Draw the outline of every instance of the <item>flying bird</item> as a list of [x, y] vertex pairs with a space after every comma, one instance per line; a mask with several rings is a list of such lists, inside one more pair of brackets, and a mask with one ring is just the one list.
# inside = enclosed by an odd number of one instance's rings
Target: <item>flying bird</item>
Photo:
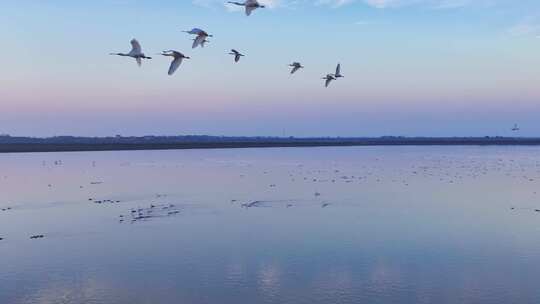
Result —
[[228, 1], [228, 3], [240, 6], [244, 6], [245, 8], [245, 14], [248, 16], [250, 16], [253, 11], [258, 8], [265, 8], [265, 6], [260, 4], [257, 0], [247, 0], [242, 3], [243, 2], [238, 2]]
[[196, 48], [197, 46], [201, 45], [201, 47], [204, 47], [204, 44], [209, 41], [205, 38], [212, 37], [214, 36], [210, 35], [205, 31], [201, 29], [197, 28], [193, 28], [192, 30], [188, 31], [182, 31], [189, 34], [196, 35], [196, 37], [192, 45], [192, 48]]
[[173, 57], [173, 61], [171, 63], [168, 71], [168, 75], [173, 75], [174, 73], [178, 68], [184, 59], [190, 59], [190, 57], [186, 56], [183, 54], [177, 51], [171, 50], [167, 51], [163, 51], [160, 55], [171, 57]]
[[244, 55], [237, 51], [238, 50], [232, 49], [230, 53], [228, 54], [233, 55], [235, 56], [234, 60], [236, 61], [234, 62], [238, 62], [240, 59], [240, 58], [244, 56]]
[[336, 71], [334, 75], [333, 75], [335, 78], [336, 79], [345, 77], [341, 74], [341, 66], [338, 62], [338, 65], [336, 67]]
[[331, 74], [327, 74], [326, 76], [321, 79], [323, 79], [327, 80], [325, 82], [325, 87], [328, 87], [330, 83], [332, 80], [336, 80], [336, 78]]
[[519, 131], [520, 129], [518, 125], [516, 124], [514, 124], [514, 126], [511, 130], [515, 132], [515, 131]]
[[140, 67], [142, 63], [142, 59], [152, 59], [151, 57], [147, 57], [142, 51], [141, 45], [140, 44], [136, 39], [132, 39], [130, 42], [132, 46], [131, 52], [127, 53], [110, 53], [110, 55], [115, 55], [134, 58]]
[[[205, 45], [205, 44], [210, 42], [209, 40], [205, 39], [201, 41], [200, 40], [200, 45], [203, 49]], [[196, 41], [197, 38], [196, 38], [194, 39], [192, 40], [195, 41]]]
[[290, 74], [294, 74], [296, 72], [301, 68], [305, 68], [298, 62], [293, 62], [293, 63], [288, 66], [292, 67], [292, 69], [290, 73]]

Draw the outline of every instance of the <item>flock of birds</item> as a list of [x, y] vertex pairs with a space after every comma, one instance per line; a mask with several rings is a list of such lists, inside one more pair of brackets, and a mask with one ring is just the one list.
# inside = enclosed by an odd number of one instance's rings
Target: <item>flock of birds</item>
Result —
[[[134, 58], [140, 67], [143, 59], [152, 59], [152, 57], [146, 56], [142, 50], [141, 45], [137, 39], [132, 39], [130, 43], [132, 48], [129, 53], [112, 53], [109, 55], [114, 55]], [[156, 54], [168, 57], [172, 57], [172, 61], [170, 64], [168, 71], [168, 75], [173, 75], [179, 67], [184, 59], [189, 59], [191, 58], [178, 51], [174, 50], [169, 50]], [[184, 32], [194, 36], [192, 47], [194, 49], [198, 47], [204, 48], [205, 44], [211, 42], [207, 39], [214, 36], [209, 34], [205, 31], [199, 28], [195, 28]], [[248, 0], [244, 2], [236, 2], [230, 1], [227, 3], [245, 7], [245, 15], [250, 16], [253, 11], [258, 8], [264, 8], [265, 6], [260, 4], [257, 0]], [[344, 77], [341, 73], [341, 66], [338, 62], [335, 72], [326, 74], [322, 79], [325, 80], [325, 87], [328, 87], [331, 82]], [[234, 60], [236, 63], [240, 61], [241, 57], [246, 56], [234, 48], [228, 54], [234, 56]], [[305, 67], [299, 62], [294, 62], [289, 65], [291, 68], [290, 75]]]

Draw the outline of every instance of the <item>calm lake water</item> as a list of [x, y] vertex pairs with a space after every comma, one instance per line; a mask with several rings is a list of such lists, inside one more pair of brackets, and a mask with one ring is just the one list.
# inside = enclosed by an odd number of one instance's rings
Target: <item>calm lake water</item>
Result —
[[[0, 272], [0, 303], [388, 303], [540, 303], [540, 213], [534, 210], [540, 207], [540, 147], [351, 147], [347, 148], [306, 148], [11, 154], [0, 155], [0, 209]], [[35, 234], [44, 238], [30, 239]]]

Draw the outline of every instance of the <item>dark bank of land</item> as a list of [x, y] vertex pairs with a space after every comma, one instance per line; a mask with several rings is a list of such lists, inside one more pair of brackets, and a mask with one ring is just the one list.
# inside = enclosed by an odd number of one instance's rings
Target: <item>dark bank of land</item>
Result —
[[389, 136], [373, 138], [351, 137], [319, 137], [307, 138], [285, 137], [231, 137], [209, 136], [157, 136], [125, 137], [121, 136], [109, 137], [85, 137], [63, 136], [44, 138], [18, 137], [3, 135], [0, 139], [0, 153], [31, 152], [91, 151], [138, 150], [196, 149], [239, 148], [288, 147], [356, 146], [392, 146], [467, 145], [540, 145], [540, 138], [498, 137], [399, 137]]

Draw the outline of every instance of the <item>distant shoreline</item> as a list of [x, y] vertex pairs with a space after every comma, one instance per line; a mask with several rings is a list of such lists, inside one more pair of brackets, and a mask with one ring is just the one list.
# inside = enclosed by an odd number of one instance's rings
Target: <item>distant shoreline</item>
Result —
[[135, 137], [125, 138], [89, 138], [67, 137], [46, 139], [3, 137], [0, 141], [0, 153], [60, 152], [107, 151], [154, 150], [210, 149], [263, 148], [292, 147], [328, 147], [361, 146], [540, 146], [540, 138], [483, 137], [471, 138], [422, 138], [394, 137], [368, 138], [261, 138], [205, 137], [197, 139], [182, 136], [180, 137], [152, 137], [152, 139]]

